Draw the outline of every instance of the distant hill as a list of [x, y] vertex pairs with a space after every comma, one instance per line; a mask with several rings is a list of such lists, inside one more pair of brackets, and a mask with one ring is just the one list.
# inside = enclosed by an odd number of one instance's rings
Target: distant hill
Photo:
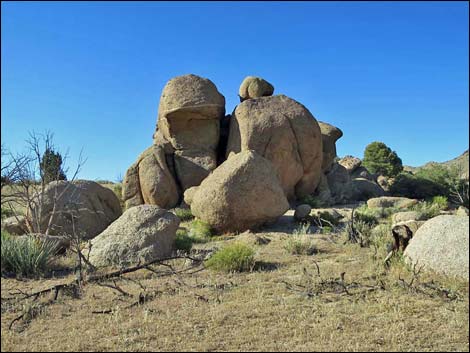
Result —
[[429, 162], [422, 166], [418, 167], [404, 166], [404, 170], [409, 171], [415, 174], [419, 169], [431, 167], [435, 165], [441, 165], [447, 167], [447, 168], [458, 167], [462, 168], [461, 173], [461, 177], [469, 178], [469, 150], [467, 149], [463, 154], [451, 160], [444, 162], [439, 163], [437, 162]]

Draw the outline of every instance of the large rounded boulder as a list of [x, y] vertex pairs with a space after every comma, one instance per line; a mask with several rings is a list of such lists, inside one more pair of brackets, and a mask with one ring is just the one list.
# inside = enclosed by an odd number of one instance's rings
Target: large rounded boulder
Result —
[[146, 150], [139, 156], [137, 160], [127, 171], [123, 181], [123, 199], [127, 208], [143, 204], [149, 204], [156, 205], [162, 208], [172, 208], [178, 203], [180, 196], [180, 192], [173, 175], [167, 164], [166, 158], [163, 147], [154, 145]]
[[91, 249], [89, 255], [89, 260], [91, 264], [97, 267], [110, 266], [126, 266], [132, 264], [144, 263], [155, 260], [167, 258], [172, 254], [176, 234], [180, 221], [178, 217], [172, 213], [153, 205], [140, 205], [129, 209], [118, 219], [114, 222], [104, 231], [91, 241]]
[[[102, 186], [96, 182], [84, 180], [76, 180], [74, 181], [61, 181], [49, 183], [45, 188], [42, 202], [33, 207], [28, 210], [29, 219], [38, 220], [41, 231], [45, 232], [50, 221], [49, 235], [72, 235], [79, 236], [83, 239], [91, 239], [100, 233], [122, 214], [122, 211], [119, 200], [112, 190]], [[36, 194], [35, 198], [40, 197]]]
[[270, 162], [253, 151], [243, 151], [232, 156], [211, 173], [201, 184], [188, 199], [193, 215], [206, 222], [219, 231], [241, 231], [259, 226], [269, 222], [274, 221], [288, 210], [289, 205], [281, 186], [275, 169]]
[[469, 280], [469, 218], [450, 215], [442, 215], [433, 218], [427, 221], [417, 230], [406, 249], [404, 254], [410, 262], [418, 267], [423, 266], [423, 267], [445, 275], [460, 277]]
[[272, 96], [246, 100], [237, 106], [232, 115], [226, 154], [229, 159], [230, 155], [251, 149], [271, 162], [279, 177], [282, 188], [288, 199], [301, 198], [312, 193], [320, 182], [323, 152], [321, 131], [318, 123], [311, 113], [301, 104], [283, 95]]
[[219, 92], [213, 82], [204, 78], [191, 74], [173, 78], [166, 84], [161, 95], [158, 113], [157, 129], [154, 135], [155, 144], [165, 146], [165, 150], [174, 160], [176, 177], [181, 185], [183, 191], [190, 187], [199, 185], [202, 180], [217, 166], [217, 151], [220, 135], [220, 121], [225, 117], [225, 98]]

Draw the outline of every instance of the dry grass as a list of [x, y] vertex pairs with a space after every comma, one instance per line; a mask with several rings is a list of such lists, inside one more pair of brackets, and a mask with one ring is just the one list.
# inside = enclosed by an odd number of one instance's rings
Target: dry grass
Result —
[[[141, 305], [125, 309], [133, 300], [112, 289], [90, 284], [86, 286], [81, 299], [60, 295], [58, 302], [41, 310], [31, 310], [35, 317], [31, 322], [17, 322], [10, 331], [7, 325], [21, 312], [19, 307], [2, 300], [1, 341], [2, 351], [118, 351], [239, 351], [362, 351], [469, 351], [468, 336], [468, 283], [442, 278], [433, 274], [422, 274], [410, 288], [403, 284], [411, 281], [413, 274], [397, 261], [387, 273], [374, 258], [374, 249], [347, 244], [337, 235], [313, 235], [318, 253], [312, 256], [294, 256], [286, 252], [284, 245], [290, 234], [277, 231], [256, 234], [248, 233], [238, 236], [245, 241], [253, 240], [250, 245], [255, 246], [257, 266], [249, 273], [219, 273], [207, 270], [178, 278], [174, 277], [155, 278], [153, 273], [144, 270], [128, 275], [146, 288], [145, 292], [156, 294], [155, 298]], [[26, 291], [37, 290], [65, 279], [51, 279], [20, 281], [13, 279], [1, 279], [2, 298], [10, 296], [9, 292], [20, 289]], [[458, 295], [457, 301], [447, 298], [438, 290], [421, 291], [418, 285], [432, 281], [435, 287], [451, 289], [450, 293]], [[194, 245], [200, 249], [218, 248], [240, 239], [228, 236], [216, 242]], [[117, 283], [126, 292], [137, 295], [144, 290], [134, 282], [121, 280]], [[92, 311], [114, 309], [111, 314], [93, 314]], [[180, 259], [173, 264], [177, 267], [185, 266]], [[347, 294], [338, 283], [350, 289]], [[268, 239], [260, 245], [257, 239]]]

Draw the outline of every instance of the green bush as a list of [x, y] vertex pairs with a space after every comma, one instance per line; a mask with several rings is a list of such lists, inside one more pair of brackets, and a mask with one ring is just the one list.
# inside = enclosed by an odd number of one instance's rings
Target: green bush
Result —
[[303, 197], [299, 200], [301, 204], [307, 204], [311, 206], [313, 208], [318, 208], [322, 207], [322, 205], [321, 201], [317, 199], [313, 196], [312, 195], [308, 195]]
[[330, 226], [326, 225], [321, 228], [321, 234], [328, 234], [333, 232], [333, 228]]
[[3, 208], [2, 206], [1, 211], [1, 219], [13, 216], [14, 214], [14, 213], [11, 209], [7, 208]]
[[367, 146], [364, 152], [364, 156], [362, 164], [370, 173], [375, 173], [383, 175], [389, 177], [393, 177], [399, 174], [403, 169], [402, 162], [398, 155], [382, 142], [373, 142]]
[[213, 231], [210, 225], [203, 221], [198, 219], [194, 219], [191, 223], [189, 228], [189, 232], [188, 235], [192, 238], [194, 242], [205, 242], [209, 241], [213, 234]]
[[424, 220], [426, 220], [435, 217], [439, 215], [441, 210], [439, 204], [430, 202], [420, 202], [412, 207], [412, 210], [418, 212], [419, 216], [419, 219]]
[[216, 252], [216, 253], [204, 263], [209, 268], [217, 271], [228, 272], [237, 272], [250, 271], [254, 267], [255, 263], [254, 257], [255, 251], [249, 246], [243, 243], [233, 243]]
[[192, 214], [190, 209], [180, 208], [176, 208], [175, 207], [174, 212], [178, 218], [182, 221], [187, 221], [193, 219], [194, 217]]
[[434, 196], [431, 201], [433, 205], [436, 205], [439, 209], [440, 210], [444, 210], [448, 209], [448, 200], [446, 196]]
[[30, 277], [36, 277], [44, 273], [47, 269], [57, 249], [55, 244], [51, 242], [43, 242], [32, 237], [20, 237], [11, 236], [2, 230], [1, 235], [1, 271], [2, 275], [13, 274], [17, 276]]
[[377, 212], [381, 212], [378, 210], [369, 209], [367, 206], [368, 205], [364, 205], [358, 208], [357, 208], [355, 212], [354, 213], [354, 221], [357, 222], [362, 222], [367, 224], [371, 226], [373, 226], [379, 223], [378, 218], [379, 218]]
[[315, 253], [316, 249], [311, 235], [307, 234], [295, 234], [286, 239], [284, 247], [290, 254], [299, 255], [311, 255]]
[[448, 193], [448, 188], [446, 185], [442, 185], [432, 180], [424, 178], [421, 176], [412, 174], [407, 172], [403, 172], [398, 175], [395, 179], [390, 188], [391, 195], [396, 196], [400, 196], [419, 199], [425, 199], [430, 198], [437, 195], [444, 195]]
[[194, 241], [194, 239], [189, 236], [186, 230], [182, 229], [178, 229], [176, 233], [175, 243], [175, 247], [177, 250], [181, 250], [186, 252], [190, 252], [191, 249]]

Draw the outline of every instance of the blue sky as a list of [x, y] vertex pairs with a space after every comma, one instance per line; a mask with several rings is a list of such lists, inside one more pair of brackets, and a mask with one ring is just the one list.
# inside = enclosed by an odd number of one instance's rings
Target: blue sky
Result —
[[124, 2], [48, 2], [1, 2], [1, 142], [14, 151], [22, 151], [29, 130], [40, 132], [47, 128], [55, 133], [55, 142], [63, 151], [69, 148], [72, 166], [82, 147], [88, 159], [80, 178], [114, 180], [132, 164], [140, 153], [152, 143], [160, 94], [165, 83], [174, 76], [192, 73], [211, 79], [226, 98], [226, 110], [230, 114], [238, 102], [238, 88], [245, 75], [262, 76], [275, 86], [275, 93], [285, 94], [304, 104], [317, 119], [340, 127], [345, 134], [337, 143], [338, 156], [349, 154], [362, 157], [365, 146], [372, 141], [383, 141], [399, 154], [405, 165], [421, 165], [430, 160], [443, 161], [456, 157], [468, 148], [469, 132], [469, 7], [467, 2], [211, 2], [204, 3]]

